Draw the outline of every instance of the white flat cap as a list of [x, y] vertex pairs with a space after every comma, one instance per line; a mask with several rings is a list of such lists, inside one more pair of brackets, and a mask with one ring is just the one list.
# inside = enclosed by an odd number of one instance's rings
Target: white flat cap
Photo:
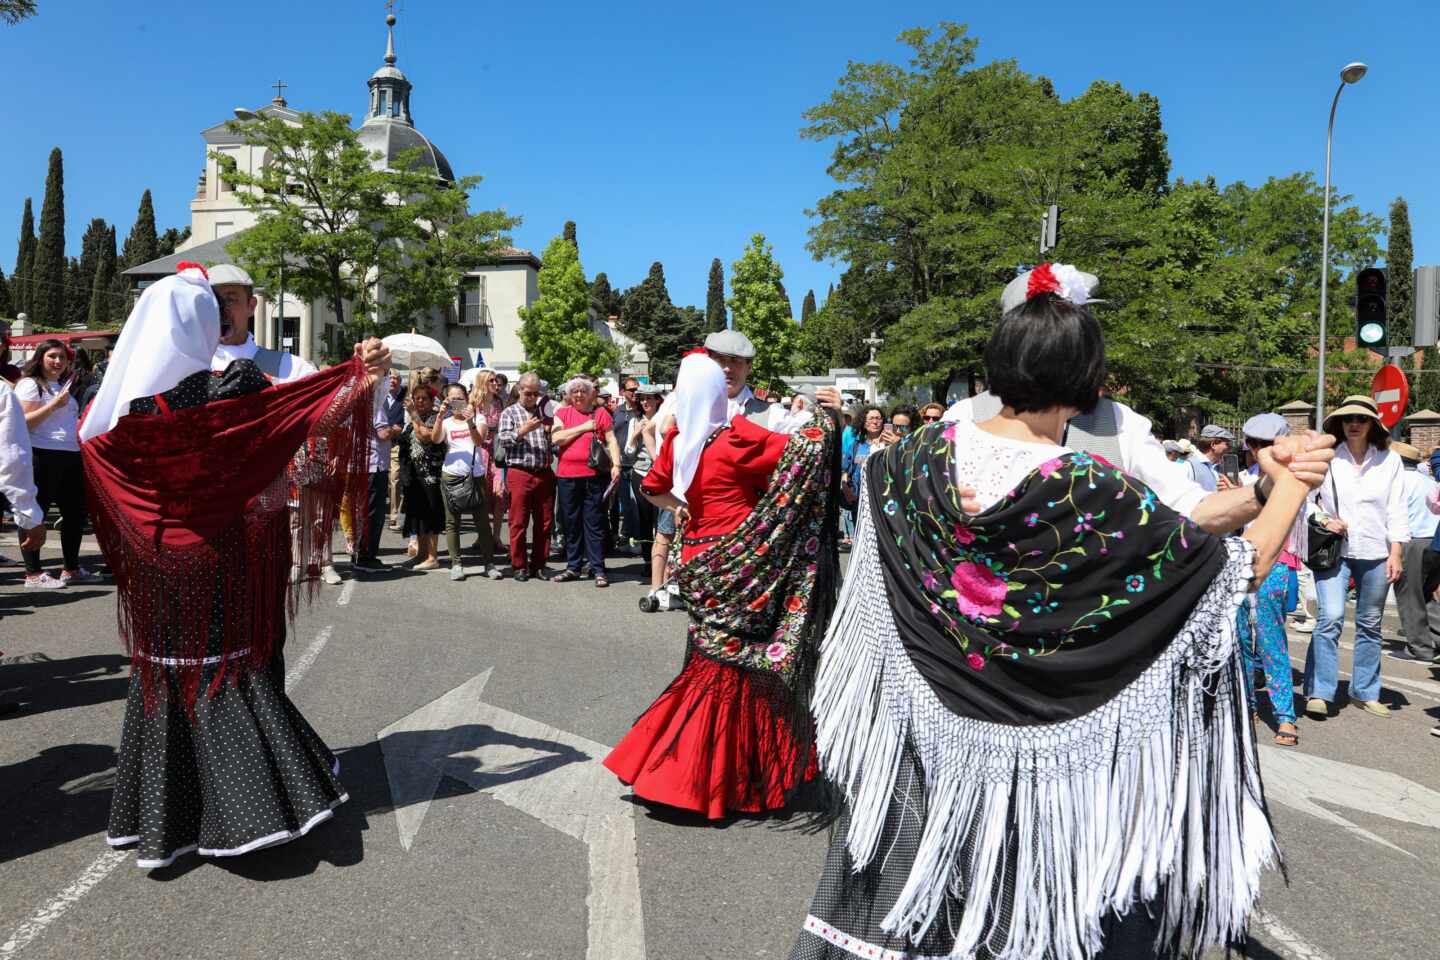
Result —
[[209, 280], [211, 287], [222, 285], [242, 285], [253, 288], [254, 283], [248, 273], [239, 267], [232, 264], [219, 264], [208, 268]]

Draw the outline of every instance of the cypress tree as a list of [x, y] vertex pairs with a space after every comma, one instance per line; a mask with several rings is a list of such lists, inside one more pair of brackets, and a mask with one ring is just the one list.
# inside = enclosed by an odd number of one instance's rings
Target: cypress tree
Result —
[[109, 236], [108, 224], [101, 218], [92, 218], [82, 238], [78, 275], [81, 281], [79, 286], [72, 286], [67, 292], [67, 324], [85, 324], [88, 320], [92, 298], [92, 289], [105, 243]]
[[724, 277], [722, 264], [720, 258], [714, 258], [710, 267], [707, 290], [707, 296], [705, 316], [705, 332], [716, 332], [726, 328], [727, 322], [724, 288]]
[[66, 294], [64, 301], [64, 315], [56, 324], [68, 326], [84, 323], [88, 314], [90, 286], [92, 278], [88, 278], [84, 275], [80, 260], [73, 257], [67, 257], [66, 262], [64, 283]]
[[148, 189], [143, 192], [135, 222], [125, 241], [120, 259], [122, 270], [156, 259], [160, 254], [151, 193]]
[[1392, 331], [1389, 339], [1391, 343], [1410, 343], [1413, 332], [1414, 301], [1413, 278], [1413, 250], [1411, 229], [1406, 199], [1399, 197], [1390, 206], [1390, 234], [1386, 256], [1390, 327]]
[[65, 231], [63, 161], [60, 149], [56, 146], [50, 154], [33, 271], [34, 285], [31, 301], [34, 322], [38, 324], [60, 325], [66, 322], [66, 297], [67, 265], [65, 253]]
[[181, 230], [173, 227], [167, 228], [157, 241], [157, 256], [163, 257], [174, 253], [182, 243], [189, 239], [191, 229], [187, 226]]
[[112, 322], [115, 285], [117, 260], [115, 245], [115, 229], [111, 227], [105, 231], [104, 239], [100, 242], [89, 307], [86, 322], [87, 328], [98, 329], [107, 326]]
[[807, 292], [802, 304], [801, 316], [800, 321], [802, 326], [809, 321], [816, 311], [816, 300], [813, 288]]
[[619, 326], [627, 336], [644, 344], [648, 352], [650, 378], [657, 382], [672, 382], [682, 351], [691, 345], [695, 332], [681, 322], [681, 315], [670, 299], [661, 263], [657, 261], [652, 264], [645, 281], [625, 293]]
[[578, 253], [578, 243], [576, 233], [576, 223], [572, 220], [566, 220], [563, 226], [562, 233], [562, 238], [575, 245]]
[[618, 297], [612, 288], [605, 272], [599, 272], [590, 286], [590, 297], [591, 307], [603, 322], [612, 316], [618, 317], [620, 310]]
[[14, 311], [9, 284], [6, 281], [3, 270], [4, 269], [0, 269], [0, 317], [7, 318], [12, 318], [16, 311]]
[[775, 285], [784, 301], [786, 308], [786, 316], [793, 321], [793, 307], [785, 287], [782, 280], [778, 278], [775, 281]]
[[31, 198], [26, 197], [24, 203], [15, 268], [12, 272], [12, 306], [16, 314], [30, 312], [31, 273], [33, 269], [36, 240]]

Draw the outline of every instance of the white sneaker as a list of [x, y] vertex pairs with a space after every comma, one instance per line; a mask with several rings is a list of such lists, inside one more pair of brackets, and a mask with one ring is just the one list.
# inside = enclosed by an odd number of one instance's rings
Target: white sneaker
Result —
[[43, 572], [37, 576], [26, 576], [24, 587], [28, 590], [35, 589], [48, 590], [65, 588], [66, 584], [64, 580], [53, 577], [48, 572]]
[[59, 579], [66, 584], [74, 583], [83, 584], [101, 583], [105, 580], [101, 575], [82, 566], [74, 571], [62, 571]]
[[327, 564], [320, 569], [320, 576], [324, 583], [331, 585], [340, 585], [344, 580], [332, 565]]

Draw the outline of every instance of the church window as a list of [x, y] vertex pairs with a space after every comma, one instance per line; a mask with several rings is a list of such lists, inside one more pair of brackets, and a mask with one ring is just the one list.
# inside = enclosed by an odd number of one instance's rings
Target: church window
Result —
[[386, 115], [390, 113], [390, 91], [387, 89], [382, 89], [379, 94], [380, 102], [380, 115]]

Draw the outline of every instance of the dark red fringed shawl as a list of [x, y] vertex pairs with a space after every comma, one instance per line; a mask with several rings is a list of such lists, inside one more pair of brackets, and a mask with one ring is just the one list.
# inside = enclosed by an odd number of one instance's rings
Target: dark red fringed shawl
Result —
[[112, 430], [82, 445], [90, 509], [99, 544], [117, 580], [119, 630], [144, 685], [147, 709], [170, 694], [164, 669], [174, 669], [188, 709], [193, 711], [204, 671], [219, 661], [208, 689], [213, 693], [224, 678], [267, 667], [289, 619], [296, 615], [300, 586], [289, 584], [291, 548], [287, 469], [298, 448], [308, 442], [327, 451], [326, 467], [300, 488], [297, 550], [310, 557], [313, 538], [328, 536], [347, 492], [364, 517], [372, 430], [373, 389], [358, 358], [309, 377], [250, 394], [155, 416], [127, 415]]

